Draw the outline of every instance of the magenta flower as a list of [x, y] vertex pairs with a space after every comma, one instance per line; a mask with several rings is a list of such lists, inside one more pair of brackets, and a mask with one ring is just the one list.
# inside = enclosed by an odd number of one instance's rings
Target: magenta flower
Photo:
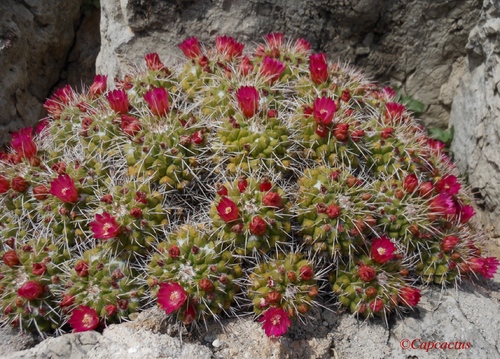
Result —
[[456, 194], [458, 193], [461, 187], [460, 183], [457, 182], [457, 177], [453, 175], [448, 175], [443, 177], [443, 178], [436, 182], [435, 187], [436, 192], [441, 193], [446, 193], [451, 195]]
[[58, 100], [53, 97], [51, 98], [46, 100], [43, 106], [49, 115], [51, 115], [56, 119], [60, 118], [60, 117], [62, 113], [62, 105]]
[[18, 295], [28, 300], [34, 300], [39, 298], [44, 292], [43, 286], [38, 282], [36, 281], [26, 281], [18, 290]]
[[444, 215], [448, 214], [452, 215], [455, 214], [456, 210], [453, 200], [450, 194], [446, 193], [440, 193], [439, 195], [430, 200], [429, 205], [432, 213], [440, 215]]
[[108, 101], [111, 108], [112, 109], [116, 112], [121, 114], [125, 114], [128, 113], [129, 103], [127, 94], [125, 90], [118, 90], [118, 89], [110, 92], [106, 97]]
[[267, 77], [270, 83], [272, 83], [279, 79], [282, 73], [285, 69], [285, 65], [283, 63], [268, 56], [266, 56], [262, 62], [260, 70], [260, 72], [263, 76]]
[[388, 102], [390, 103], [386, 103], [386, 110], [385, 117], [388, 119], [394, 119], [401, 118], [405, 109], [405, 106], [401, 104], [394, 102]]
[[241, 60], [240, 64], [238, 67], [238, 72], [244, 76], [245, 76], [252, 72], [254, 68], [254, 67], [250, 59], [246, 56], [244, 56]]
[[397, 92], [390, 87], [385, 87], [382, 89], [382, 93], [388, 98], [391, 99], [395, 97]]
[[232, 37], [222, 36], [216, 36], [216, 49], [219, 54], [224, 55], [226, 60], [229, 61], [233, 58], [242, 56], [243, 50], [245, 45], [236, 41]]
[[58, 198], [62, 201], [66, 203], [77, 203], [79, 196], [77, 188], [75, 186], [74, 181], [67, 173], [61, 174], [55, 179], [50, 183], [51, 188], [50, 189], [50, 193]]
[[167, 283], [160, 283], [160, 289], [157, 295], [157, 302], [161, 309], [165, 310], [168, 315], [177, 310], [183, 305], [187, 298], [187, 294], [182, 286], [175, 282], [169, 282]]
[[312, 54], [309, 58], [309, 69], [312, 81], [317, 84], [320, 84], [328, 80], [328, 65], [326, 61], [326, 54], [322, 53], [318, 54]]
[[242, 86], [237, 90], [236, 95], [238, 103], [240, 109], [243, 113], [245, 117], [249, 118], [254, 116], [258, 108], [259, 102], [259, 94], [256, 88], [251, 86]]
[[183, 51], [184, 55], [188, 58], [195, 59], [201, 56], [201, 50], [200, 46], [196, 37], [192, 37], [183, 41], [178, 47]]
[[380, 264], [386, 263], [393, 258], [396, 248], [394, 244], [388, 237], [384, 235], [378, 239], [373, 240], [371, 250], [371, 256], [374, 261]]
[[120, 233], [121, 229], [115, 218], [108, 213], [103, 211], [103, 214], [96, 214], [94, 221], [90, 223], [90, 226], [95, 238], [105, 240], [116, 237]]
[[480, 257], [475, 258], [470, 258], [467, 264], [472, 272], [481, 274], [485, 278], [489, 279], [493, 278], [498, 268], [499, 264], [499, 260], [494, 257], [486, 257], [488, 258]]
[[37, 147], [33, 140], [32, 131], [32, 127], [21, 129], [21, 130], [12, 134], [11, 146], [21, 157], [26, 158], [30, 158], [36, 156], [37, 152]]
[[281, 308], [277, 308], [271, 307], [264, 312], [262, 317], [259, 320], [259, 322], [263, 322], [263, 328], [265, 332], [268, 337], [278, 337], [286, 333], [291, 322], [286, 311]]
[[145, 59], [147, 68], [152, 71], [161, 70], [164, 68], [164, 64], [162, 63], [158, 54], [159, 53], [153, 52], [155, 53], [150, 53], [145, 55]]
[[306, 40], [302, 38], [298, 38], [295, 43], [294, 48], [295, 51], [300, 54], [306, 54], [310, 51], [311, 47], [311, 44]]
[[[474, 208], [472, 206], [468, 205], [460, 205], [459, 209], [460, 223], [467, 223], [475, 214]], [[0, 192], [1, 194], [1, 190]]]
[[446, 236], [443, 240], [441, 244], [441, 247], [444, 252], [450, 252], [453, 250], [460, 240], [458, 237], [454, 236]]
[[428, 144], [432, 151], [436, 153], [438, 153], [442, 152], [445, 147], [445, 144], [442, 142], [438, 140], [430, 139], [429, 137], [428, 142]]
[[100, 95], [106, 92], [107, 86], [107, 76], [98, 74], [94, 77], [94, 81], [89, 90], [89, 94], [90, 93], [92, 97]]
[[324, 125], [328, 125], [332, 122], [336, 109], [336, 104], [331, 98], [327, 97], [323, 97], [315, 99], [313, 106], [313, 115], [316, 122]]
[[222, 197], [220, 201], [216, 208], [221, 219], [227, 223], [238, 219], [239, 217], [239, 210], [236, 204], [231, 200], [226, 197]]
[[169, 110], [169, 104], [168, 93], [166, 89], [162, 87], [158, 88], [154, 88], [146, 93], [144, 94], [144, 98], [148, 104], [150, 109], [155, 115], [159, 116], [163, 116], [167, 114]]
[[46, 128], [50, 125], [50, 121], [48, 118], [44, 118], [37, 123], [35, 127], [35, 133], [38, 134], [39, 134]]
[[95, 310], [87, 306], [80, 305], [77, 309], [73, 310], [71, 317], [68, 321], [74, 332], [82, 332], [92, 330], [96, 328], [99, 323], [99, 319], [97, 314]]
[[273, 32], [275, 33], [271, 33], [267, 34], [265, 38], [267, 42], [271, 48], [275, 47], [279, 47], [283, 44], [284, 40], [284, 34], [279, 32]]
[[74, 95], [73, 89], [72, 89], [70, 85], [67, 85], [55, 91], [53, 96], [57, 98], [64, 104], [69, 104]]
[[254, 235], [262, 235], [266, 233], [267, 229], [267, 224], [263, 218], [259, 216], [254, 216], [251, 221], [249, 225], [250, 232]]

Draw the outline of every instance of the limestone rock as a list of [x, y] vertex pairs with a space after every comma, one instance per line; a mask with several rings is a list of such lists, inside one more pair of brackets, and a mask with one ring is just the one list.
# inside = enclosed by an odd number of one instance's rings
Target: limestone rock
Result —
[[467, 46], [467, 70], [464, 74], [458, 90], [454, 98], [451, 110], [451, 124], [455, 129], [455, 137], [451, 148], [454, 154], [458, 168], [468, 176], [468, 180], [478, 201], [478, 205], [485, 211], [484, 221], [491, 222], [495, 235], [500, 237], [500, 104], [500, 44], [498, 40], [500, 33], [500, 4], [493, 0], [485, 0], [482, 14], [479, 23], [471, 32]]
[[430, 125], [446, 126], [450, 103], [442, 103], [439, 98], [441, 86], [448, 81], [455, 61], [464, 56], [467, 36], [479, 17], [479, 1], [473, 0], [429, 2], [425, 0], [408, 1], [404, 0], [393, 1], [373, 0], [331, 0], [311, 1], [280, 0], [272, 2], [261, 0], [248, 1], [240, 0], [200, 0], [180, 1], [101, 0], [101, 26], [102, 46], [97, 61], [97, 72], [107, 74], [111, 78], [124, 75], [132, 65], [142, 64], [145, 53], [158, 52], [165, 64], [170, 63], [183, 55], [176, 46], [187, 37], [194, 36], [205, 42], [213, 41], [218, 34], [226, 34], [248, 43], [270, 32], [282, 31], [290, 38], [303, 37], [310, 41], [315, 51], [325, 51], [331, 60], [349, 61], [370, 74], [377, 80], [401, 86], [406, 93], [429, 106], [423, 118]]
[[42, 104], [52, 88], [58, 82], [60, 73], [66, 61], [67, 55], [74, 39], [74, 30], [80, 18], [80, 9], [83, 0], [71, 0], [65, 1], [49, 0], [45, 1], [35, 0], [5, 0], [0, 3], [0, 87], [2, 91], [0, 98], [0, 143], [5, 142], [9, 139], [8, 132], [34, 124], [38, 120], [44, 116]]

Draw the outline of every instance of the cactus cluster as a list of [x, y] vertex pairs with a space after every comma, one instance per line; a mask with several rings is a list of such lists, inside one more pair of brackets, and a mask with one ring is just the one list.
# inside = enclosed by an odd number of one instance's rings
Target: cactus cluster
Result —
[[133, 318], [138, 311], [156, 304], [172, 318], [188, 326], [225, 315], [237, 315], [251, 309], [268, 336], [280, 336], [317, 306], [335, 300], [359, 317], [386, 316], [419, 303], [421, 283], [454, 284], [467, 277], [493, 278], [499, 260], [482, 254], [484, 236], [473, 218], [472, 198], [440, 142], [431, 140], [390, 88], [380, 88], [348, 65], [328, 62], [325, 54], [312, 52], [306, 39], [288, 40], [280, 33], [272, 33], [249, 51], [232, 37], [217, 36], [215, 46], [202, 46], [194, 36], [179, 45], [187, 60], [168, 68], [155, 52], [145, 55], [145, 65], [111, 83], [106, 76], [97, 75], [92, 86], [78, 93], [66, 85], [44, 103], [48, 114], [37, 126], [14, 133], [8, 150], [0, 154], [0, 324], [45, 334], [90, 330]]

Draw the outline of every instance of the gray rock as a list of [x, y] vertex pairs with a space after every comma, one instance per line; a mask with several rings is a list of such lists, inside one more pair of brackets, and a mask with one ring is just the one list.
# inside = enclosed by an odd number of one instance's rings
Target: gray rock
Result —
[[467, 70], [464, 74], [458, 90], [454, 98], [451, 110], [451, 124], [455, 129], [455, 137], [451, 148], [454, 153], [457, 164], [460, 170], [468, 176], [468, 180], [478, 200], [478, 204], [485, 212], [483, 220], [493, 231], [496, 236], [500, 236], [500, 131], [500, 95], [497, 87], [500, 82], [500, 44], [498, 40], [500, 33], [500, 6], [497, 1], [485, 0], [481, 17], [477, 26], [471, 32], [467, 46]]
[[97, 72], [113, 77], [122, 76], [133, 66], [143, 63], [145, 53], [158, 52], [165, 64], [178, 60], [182, 55], [177, 45], [189, 36], [197, 36], [201, 41], [212, 42], [218, 34], [230, 35], [249, 44], [269, 32], [278, 31], [284, 32], [289, 38], [303, 37], [310, 41], [314, 49], [328, 53], [330, 59], [350, 62], [365, 70], [377, 80], [401, 85], [406, 93], [429, 106], [422, 118], [430, 125], [446, 126], [454, 87], [449, 85], [440, 101], [441, 86], [449, 80], [453, 65], [459, 58], [465, 56], [465, 46], [468, 34], [479, 18], [480, 6], [477, 0], [430, 2], [426, 0], [406, 1], [365, 0], [361, 1], [343, 0], [300, 1], [292, 0], [280, 0], [272, 2], [261, 0], [248, 1], [238, 0], [197, 0], [164, 2], [159, 0], [149, 1], [147, 5], [140, 0], [101, 0], [101, 50], [97, 59]]
[[59, 81], [60, 73], [65, 64], [70, 48], [73, 43], [76, 26], [80, 18], [80, 9], [83, 0], [71, 0], [65, 1], [49, 0], [45, 1], [35, 0], [5, 0], [0, 2], [0, 87], [2, 91], [0, 98], [0, 144], [8, 141], [8, 131], [16, 130], [33, 124], [45, 114], [42, 104], [54, 85]]

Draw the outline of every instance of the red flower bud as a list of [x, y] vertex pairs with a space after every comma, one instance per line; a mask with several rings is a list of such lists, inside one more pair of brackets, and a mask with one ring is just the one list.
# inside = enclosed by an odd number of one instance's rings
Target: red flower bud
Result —
[[262, 235], [266, 233], [267, 229], [267, 223], [260, 216], [256, 216], [254, 217], [253, 217], [249, 225], [250, 231], [252, 234], [257, 235]]
[[24, 192], [28, 189], [29, 185], [27, 181], [23, 178], [19, 176], [18, 176], [14, 178], [13, 177], [11, 184], [13, 190], [20, 193]]
[[18, 290], [18, 295], [28, 300], [32, 300], [37, 299], [43, 294], [44, 290], [43, 286], [40, 283], [36, 281], [26, 281]]
[[15, 250], [11, 250], [6, 252], [5, 252], [3, 256], [2, 257], [3, 262], [8, 266], [11, 267], [15, 267], [13, 266], [19, 265], [20, 261], [16, 251]]

